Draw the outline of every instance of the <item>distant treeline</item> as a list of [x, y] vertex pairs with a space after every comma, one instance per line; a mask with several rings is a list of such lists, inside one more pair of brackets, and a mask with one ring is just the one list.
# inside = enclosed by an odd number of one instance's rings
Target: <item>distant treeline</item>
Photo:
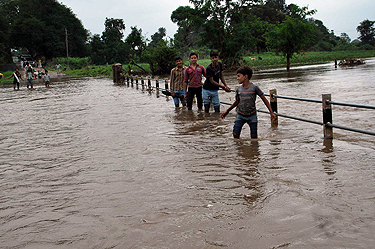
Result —
[[[315, 51], [336, 51], [373, 50], [375, 45], [375, 21], [365, 20], [358, 24], [359, 40], [351, 41], [347, 33], [342, 33], [338, 37], [325, 26], [322, 21], [312, 18], [317, 10], [310, 10], [306, 7], [300, 7], [294, 4], [286, 5], [284, 0], [270, 0], [264, 1], [252, 0], [230, 1], [196, 0], [190, 1], [194, 6], [180, 6], [171, 13], [171, 21], [178, 25], [178, 29], [173, 38], [166, 37], [166, 29], [161, 27], [149, 38], [145, 38], [141, 28], [130, 27], [131, 31], [128, 37], [123, 37], [126, 26], [123, 19], [106, 18], [104, 22], [105, 30], [100, 34], [91, 35], [71, 9], [55, 0], [33, 0], [23, 1], [19, 0], [7, 1], [0, 1], [0, 64], [5, 64], [12, 61], [12, 55], [28, 55], [47, 64], [60, 57], [79, 57], [88, 59], [87, 63], [93, 65], [104, 65], [119, 62], [125, 64], [135, 62], [148, 64], [151, 72], [155, 74], [165, 74], [174, 66], [174, 57], [178, 55], [188, 58], [189, 53], [193, 51], [204, 57], [212, 50], [220, 52], [221, 59], [229, 67], [234, 67], [246, 63], [243, 56], [268, 52], [272, 52], [285, 58], [284, 62], [289, 70], [292, 57], [302, 53]], [[74, 66], [72, 61], [69, 66]]]

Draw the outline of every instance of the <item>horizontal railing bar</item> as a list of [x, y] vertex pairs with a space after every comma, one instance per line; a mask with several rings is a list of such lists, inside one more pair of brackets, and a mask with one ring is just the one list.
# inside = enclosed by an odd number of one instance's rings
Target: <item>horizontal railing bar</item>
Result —
[[233, 105], [231, 103], [223, 102], [219, 102], [222, 104], [229, 105]]
[[273, 97], [279, 98], [292, 100], [296, 100], [308, 102], [322, 103], [322, 101], [320, 100], [309, 99], [303, 98], [292, 97], [286, 96], [277, 95], [273, 95]]
[[351, 103], [339, 102], [331, 101], [327, 101], [327, 104], [338, 105], [345, 106], [356, 107], [360, 108], [375, 109], [375, 106], [366, 105], [356, 104]]
[[361, 133], [369, 135], [375, 135], [375, 132], [373, 132], [357, 129], [346, 127], [341, 126], [332, 124], [331, 123], [327, 123], [327, 126], [340, 129], [351, 131], [359, 133]]
[[[354, 107], [370, 109], [375, 109], [375, 106], [358, 104], [341, 102], [331, 101], [327, 101], [327, 104], [337, 105]], [[281, 98], [286, 99], [303, 101], [319, 103], [323, 103], [322, 102], [321, 100], [316, 100], [310, 99], [300, 98], [285, 96], [277, 95], [273, 95], [273, 97]], [[270, 96], [270, 94], [263, 94], [266, 96]]]
[[[321, 122], [305, 119], [297, 117], [295, 117], [283, 114], [275, 113], [273, 113], [277, 116], [288, 118], [300, 121], [316, 124], [321, 125], [323, 125], [323, 123]], [[263, 110], [259, 109], [256, 111], [264, 113], [268, 113], [269, 114], [270, 112]]]

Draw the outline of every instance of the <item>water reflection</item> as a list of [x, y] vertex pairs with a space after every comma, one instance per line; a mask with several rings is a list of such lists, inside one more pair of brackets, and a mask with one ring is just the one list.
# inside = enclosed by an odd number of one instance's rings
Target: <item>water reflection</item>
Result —
[[246, 161], [248, 161], [249, 165], [253, 165], [254, 164], [256, 166], [259, 160], [260, 153], [259, 148], [259, 141], [257, 140], [253, 140], [247, 141], [245, 140], [235, 139], [236, 145], [238, 152], [238, 156], [242, 157]]

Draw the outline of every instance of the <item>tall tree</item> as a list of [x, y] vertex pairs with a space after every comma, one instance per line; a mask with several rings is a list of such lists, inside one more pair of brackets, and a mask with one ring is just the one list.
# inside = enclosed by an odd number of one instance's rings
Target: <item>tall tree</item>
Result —
[[106, 55], [105, 50], [105, 45], [99, 34], [95, 34], [91, 39], [89, 43], [90, 43], [90, 49], [91, 47], [90, 56], [91, 62], [96, 65], [103, 65], [107, 63]]
[[163, 39], [158, 42], [156, 46], [148, 46], [145, 51], [144, 53], [144, 57], [145, 59], [149, 64], [153, 75], [158, 74], [165, 74], [169, 73], [171, 69], [175, 66], [174, 63], [174, 58], [176, 54], [176, 50], [174, 49], [173, 44], [169, 41], [163, 40]]
[[105, 28], [105, 29], [102, 33], [102, 38], [104, 42], [108, 44], [121, 42], [124, 36], [124, 32], [126, 28], [124, 21], [121, 19], [107, 18], [107, 16], [104, 24]]
[[127, 37], [125, 40], [125, 44], [130, 47], [130, 50], [131, 58], [134, 60], [137, 55], [140, 57], [142, 53], [145, 48], [145, 39], [143, 35], [142, 36], [142, 31], [141, 27], [139, 30], [135, 25], [135, 27], [131, 27], [131, 32]]
[[375, 45], [375, 26], [374, 28], [375, 21], [371, 21], [367, 19], [363, 21], [362, 21], [358, 27], [357, 28], [357, 32], [361, 33], [360, 34], [359, 38], [363, 44]]
[[10, 41], [14, 47], [27, 48], [30, 54], [35, 57], [45, 56], [48, 60], [56, 56], [64, 56], [66, 53], [66, 34], [68, 34], [69, 48], [70, 55], [75, 56], [83, 56], [87, 55], [86, 44], [88, 36], [88, 32], [83, 26], [81, 22], [72, 11], [71, 9], [61, 4], [55, 0], [29, 0], [27, 1], [16, 0], [9, 1], [10, 13], [8, 20], [11, 24], [10, 33]]
[[[102, 64], [109, 63], [111, 64], [119, 62], [125, 62], [127, 59], [127, 55], [130, 51], [126, 47], [123, 40], [124, 36], [124, 33], [126, 26], [123, 19], [106, 18], [104, 25], [106, 29], [102, 33], [102, 39], [103, 47], [101, 51], [99, 48], [98, 52], [99, 56], [101, 54], [102, 58], [97, 58], [96, 64]], [[96, 40], [92, 40], [93, 44], [90, 45], [94, 46], [100, 46], [99, 42], [96, 37]], [[96, 56], [93, 53], [92, 56]]]
[[153, 47], [157, 46], [157, 45], [159, 42], [160, 41], [166, 36], [166, 29], [164, 27], [160, 27], [158, 30], [158, 32], [154, 33], [151, 37], [151, 43], [150, 41], [149, 46], [153, 46]]
[[[285, 20], [285, 15], [280, 9], [285, 10], [285, 1], [280, 1], [273, 0], [275, 1], [269, 1], [264, 5], [253, 6], [251, 9], [242, 10], [242, 16], [247, 20], [246, 22], [251, 26], [256, 21], [260, 24], [256, 25], [258, 26], [253, 28], [253, 35], [256, 40], [257, 53], [267, 49], [266, 43], [266, 39], [264, 37], [265, 32], [269, 29], [269, 24], [276, 24], [281, 22]], [[251, 12], [248, 15], [245, 11]]]
[[246, 22], [246, 18], [239, 18], [241, 8], [242, 9], [251, 8], [251, 6], [261, 3], [261, 0], [244, 0], [240, 1], [222, 0], [189, 0], [193, 4], [195, 9], [195, 13], [203, 17], [200, 26], [203, 27], [203, 31], [200, 35], [202, 42], [211, 48], [220, 51], [223, 62], [229, 66], [238, 65], [242, 57], [242, 51], [247, 48], [256, 46], [252, 34], [254, 32], [244, 32], [245, 30], [250, 31], [254, 28], [254, 25], [248, 25], [252, 23]]
[[269, 7], [281, 12], [284, 12], [286, 7], [285, 2], [285, 0], [267, 0], [265, 5], [268, 7]]
[[195, 9], [194, 9], [189, 6], [181, 6], [172, 12], [171, 17], [171, 21], [177, 24], [178, 28], [177, 32], [174, 36], [174, 40], [175, 46], [181, 48], [186, 46], [190, 46], [196, 43], [200, 40], [200, 34], [203, 30], [201, 24], [205, 22], [207, 16], [204, 16]]
[[5, 17], [5, 12], [4, 14], [1, 8], [0, 13], [0, 64], [4, 64], [9, 63], [12, 61], [11, 53], [11, 49], [9, 41], [9, 30], [10, 26]]
[[346, 33], [341, 33], [340, 38], [340, 42], [343, 44], [348, 44], [352, 41], [351, 40], [348, 34]]
[[287, 62], [287, 71], [291, 70], [290, 69], [290, 61], [294, 53], [299, 53], [302, 49], [311, 44], [314, 40], [314, 32], [313, 32], [316, 27], [314, 24], [307, 22], [306, 17], [315, 13], [315, 10], [309, 11], [307, 7], [303, 7], [301, 8], [296, 5], [292, 4], [288, 6], [288, 15], [284, 21], [277, 25], [274, 25], [273, 29], [266, 33], [268, 43], [274, 48], [283, 53], [286, 58]]

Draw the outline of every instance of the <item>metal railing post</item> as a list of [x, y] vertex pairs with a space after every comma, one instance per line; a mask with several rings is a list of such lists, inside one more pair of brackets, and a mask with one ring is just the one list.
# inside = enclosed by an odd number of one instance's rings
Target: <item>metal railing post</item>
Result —
[[165, 79], [165, 89], [168, 90], [168, 81], [169, 80]]
[[150, 91], [151, 89], [151, 80], [152, 79], [148, 78], [148, 87]]
[[323, 128], [324, 138], [328, 139], [332, 139], [333, 137], [333, 128], [328, 124], [332, 124], [332, 105], [327, 101], [331, 101], [331, 94], [322, 94], [322, 99], [323, 117]]
[[[270, 92], [270, 102], [271, 108], [274, 113], [277, 113], [278, 112], [277, 105], [277, 97], [274, 95], [277, 95], [277, 91], [276, 89], [272, 89], [268, 92]], [[278, 117], [277, 115], [275, 120], [272, 120], [271, 118], [271, 125], [276, 126], [278, 126]]]

